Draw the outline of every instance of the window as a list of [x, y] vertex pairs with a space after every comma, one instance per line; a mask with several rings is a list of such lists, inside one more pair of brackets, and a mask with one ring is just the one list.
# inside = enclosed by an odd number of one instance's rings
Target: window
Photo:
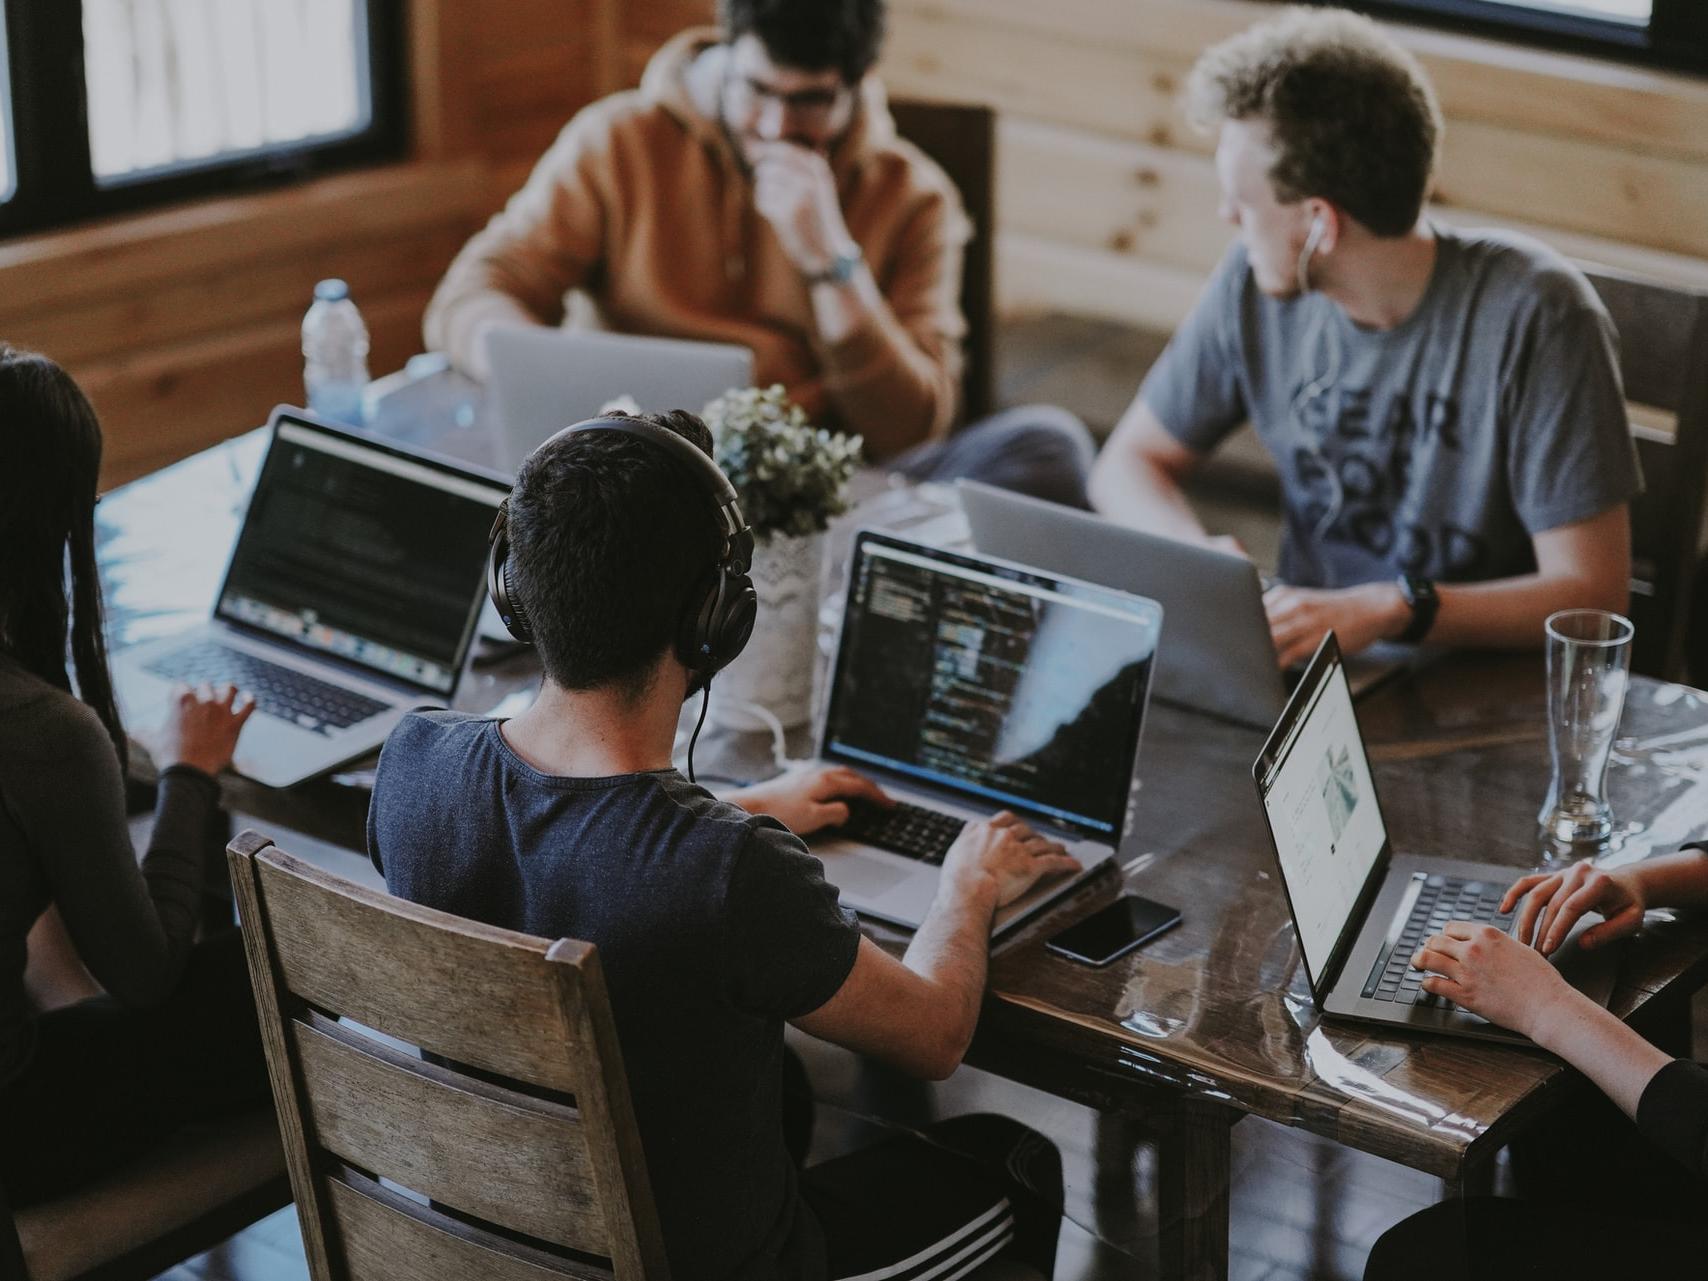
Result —
[[10, 89], [6, 72], [4, 7], [0, 5], [0, 205], [9, 201], [13, 191], [12, 131], [10, 97]]
[[0, 233], [35, 229], [182, 198], [288, 181], [342, 165], [380, 160], [402, 152], [401, 0], [54, 0], [50, 3], [9, 5], [6, 17], [12, 95], [14, 199], [0, 207]]
[[1371, 0], [1367, 3], [1352, 2], [1351, 6], [1389, 17], [1414, 18], [1495, 35], [1504, 35], [1582, 52], [1597, 52], [1684, 70], [1708, 72], [1708, 4], [1701, 0]]

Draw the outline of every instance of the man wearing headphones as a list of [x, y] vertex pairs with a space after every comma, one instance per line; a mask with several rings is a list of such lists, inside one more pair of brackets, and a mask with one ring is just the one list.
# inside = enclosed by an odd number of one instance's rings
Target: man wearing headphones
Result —
[[1278, 585], [1267, 596], [1270, 627], [1284, 667], [1306, 660], [1330, 627], [1349, 653], [1382, 639], [1496, 647], [1539, 645], [1548, 613], [1575, 605], [1624, 610], [1630, 574], [1629, 501], [1640, 489], [1609, 319], [1586, 280], [1555, 252], [1524, 236], [1453, 231], [1422, 216], [1443, 121], [1423, 69], [1366, 19], [1336, 10], [1292, 10], [1209, 49], [1187, 84], [1188, 112], [1200, 126], [1220, 130], [1216, 158], [1224, 215], [1240, 235], [1150, 375], [1093, 468], [1092, 503], [1110, 517], [1183, 539], [1210, 542], [1181, 485], [1222, 440], [1249, 418], [1280, 470], [1285, 526]]
[[[677, 1277], [851, 1277], [907, 1263], [908, 1277], [943, 1277], [1011, 1245], [1048, 1274], [1059, 1223], [1059, 1159], [1046, 1142], [998, 1118], [964, 1118], [934, 1144], [907, 1136], [801, 1171], [805, 1136], [786, 1133], [784, 1022], [924, 1077], [941, 1078], [955, 1070], [970, 1039], [982, 999], [992, 914], [1044, 876], [1078, 866], [1063, 850], [1008, 814], [970, 825], [946, 857], [940, 897], [900, 961], [865, 939], [799, 837], [778, 822], [707, 794], [671, 767], [680, 707], [742, 649], [755, 622], [747, 569], [753, 541], [699, 419], [678, 413], [600, 418], [561, 431], [527, 459], [495, 527], [488, 585], [503, 618], [537, 647], [545, 675], [534, 705], [504, 723], [448, 711], [412, 714], [392, 734], [381, 757], [369, 819], [369, 852], [396, 895], [501, 927], [590, 941], [599, 948], [669, 1260]], [[788, 783], [769, 796], [820, 825], [845, 817], [835, 794], [885, 799], [872, 782], [841, 770]], [[1030, 1172], [1029, 1188], [946, 1150], [948, 1146]]]

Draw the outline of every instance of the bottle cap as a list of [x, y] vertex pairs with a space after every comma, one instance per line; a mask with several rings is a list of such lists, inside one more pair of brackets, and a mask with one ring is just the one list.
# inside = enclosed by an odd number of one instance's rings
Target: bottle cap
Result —
[[345, 280], [334, 278], [319, 281], [314, 290], [314, 298], [319, 301], [335, 302], [344, 300], [349, 297], [349, 289]]

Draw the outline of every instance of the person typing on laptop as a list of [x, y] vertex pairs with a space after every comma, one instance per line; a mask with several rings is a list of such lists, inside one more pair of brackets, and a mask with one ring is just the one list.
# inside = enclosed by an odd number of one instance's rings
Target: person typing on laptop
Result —
[[[557, 434], [524, 463], [495, 538], [493, 569], [506, 618], [524, 618], [546, 672], [537, 701], [505, 723], [446, 711], [410, 715], [382, 751], [369, 818], [369, 851], [394, 894], [498, 926], [592, 941], [600, 950], [670, 1263], [679, 1277], [843, 1277], [909, 1264], [908, 1276], [943, 1277], [1013, 1241], [1035, 1267], [1050, 1270], [1057, 1213], [1016, 1184], [915, 1138], [898, 1139], [801, 1172], [783, 1121], [784, 1022], [925, 1077], [944, 1078], [958, 1066], [979, 1015], [993, 913], [1044, 877], [1078, 867], [1067, 854], [1008, 813], [968, 824], [946, 859], [939, 898], [900, 961], [866, 940], [798, 836], [776, 821], [714, 798], [671, 767], [680, 707], [746, 640], [739, 609], [751, 536], [710, 459], [710, 435], [695, 416], [677, 414], [597, 419]], [[847, 770], [809, 773], [745, 797], [807, 827], [841, 819], [846, 798], [883, 799], [874, 785]], [[1004, 1162], [1023, 1152], [1047, 1200], [1060, 1168], [1048, 1144], [992, 1118]]]
[[[1424, 987], [1496, 1022], [1518, 1029], [1586, 1074], [1636, 1126], [1646, 1149], [1629, 1157], [1580, 1140], [1571, 1149], [1577, 1170], [1570, 1182], [1596, 1190], [1598, 1201], [1583, 1205], [1486, 1198], [1444, 1203], [1398, 1224], [1377, 1243], [1365, 1274], [1370, 1281], [1473, 1276], [1678, 1276], [1698, 1274], [1708, 1256], [1708, 1236], [1700, 1212], [1708, 1196], [1708, 1068], [1664, 1053], [1623, 1021], [1574, 990], [1547, 959], [1588, 912], [1605, 918], [1582, 933], [1579, 946], [1596, 949], [1639, 931], [1647, 908], [1708, 906], [1708, 844], [1605, 872], [1586, 861], [1564, 872], [1529, 874], [1508, 888], [1501, 908], [1517, 913], [1511, 933], [1455, 921], [1420, 946], [1413, 963], [1430, 973]], [[1611, 1199], [1595, 1172], [1622, 1157], [1628, 1167]]]
[[1207, 50], [1186, 89], [1190, 115], [1219, 134], [1216, 156], [1222, 214], [1240, 233], [1098, 458], [1090, 484], [1093, 505], [1110, 518], [1190, 541], [1208, 540], [1181, 486], [1223, 440], [1248, 419], [1279, 468], [1285, 529], [1278, 578], [1265, 603], [1281, 666], [1303, 662], [1330, 629], [1350, 656], [1381, 640], [1498, 647], [1538, 646], [1548, 614], [1565, 607], [1625, 608], [1631, 565], [1628, 501], [1641, 489], [1608, 315], [1582, 274], [1544, 245], [1516, 234], [1456, 231], [1423, 216], [1442, 124], [1434, 92], [1419, 65], [1366, 19], [1335, 10], [1293, 10]]
[[670, 40], [654, 57], [639, 88], [593, 103], [571, 121], [524, 186], [452, 263], [425, 315], [425, 343], [478, 381], [488, 376], [484, 337], [494, 325], [556, 325], [565, 318], [565, 294], [578, 289], [593, 300], [603, 326], [619, 332], [737, 344], [753, 349], [757, 384], [782, 383], [816, 424], [862, 434], [870, 457], [918, 480], [969, 476], [1081, 507], [1093, 450], [1086, 427], [1067, 411], [1042, 405], [1011, 409], [944, 439], [957, 416], [965, 320], [957, 303], [969, 223], [952, 182], [922, 152], [898, 136], [880, 83], [873, 74], [884, 22], [884, 0], [722, 0], [721, 31], [691, 29]]
[[105, 647], [94, 515], [103, 436], [94, 409], [67, 373], [50, 359], [0, 346], [0, 531], [7, 547], [0, 594], [0, 1186], [13, 1207], [60, 1195], [119, 1169], [182, 1126], [265, 1107], [270, 1094], [241, 937], [234, 928], [196, 938], [209, 873], [226, 878], [213, 823], [221, 794], [215, 776], [226, 767], [254, 704], [230, 688], [177, 691], [153, 756], [161, 768], [149, 846], [139, 865], [126, 824], [125, 774], [130, 747], [113, 694]]

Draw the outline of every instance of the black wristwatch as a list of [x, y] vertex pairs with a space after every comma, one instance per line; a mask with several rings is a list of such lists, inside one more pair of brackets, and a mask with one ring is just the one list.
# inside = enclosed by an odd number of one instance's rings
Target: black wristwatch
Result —
[[1404, 600], [1412, 614], [1411, 622], [1397, 638], [1402, 643], [1415, 643], [1422, 640], [1431, 630], [1439, 608], [1440, 600], [1434, 583], [1429, 579], [1409, 574], [1402, 574], [1396, 582]]

